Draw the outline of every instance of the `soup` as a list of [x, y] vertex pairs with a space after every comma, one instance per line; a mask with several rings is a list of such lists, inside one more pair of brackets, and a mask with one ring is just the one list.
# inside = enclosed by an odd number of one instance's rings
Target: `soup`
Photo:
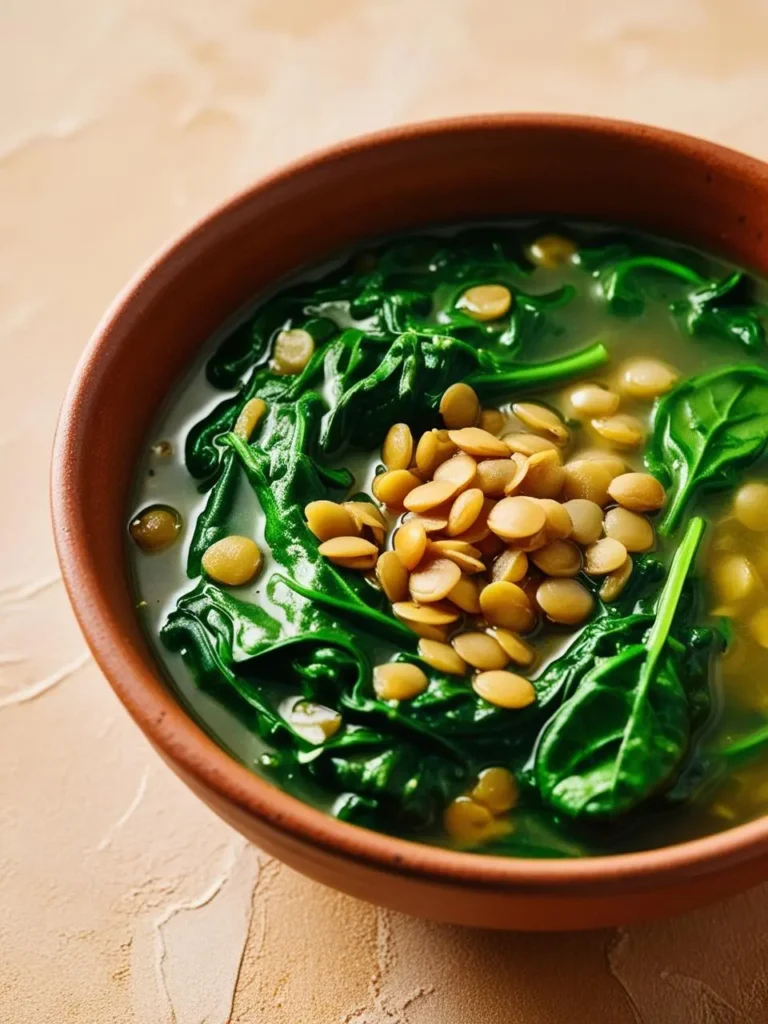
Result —
[[298, 278], [226, 324], [157, 423], [139, 474], [129, 538], [139, 611], [179, 700], [220, 744], [251, 769], [341, 819], [422, 841], [495, 854], [561, 857], [646, 849], [700, 836], [761, 815], [768, 801], [768, 603], [768, 470], [764, 458], [768, 427], [764, 286], [744, 273], [698, 252], [649, 237], [581, 224], [519, 224], [462, 229], [388, 241]]

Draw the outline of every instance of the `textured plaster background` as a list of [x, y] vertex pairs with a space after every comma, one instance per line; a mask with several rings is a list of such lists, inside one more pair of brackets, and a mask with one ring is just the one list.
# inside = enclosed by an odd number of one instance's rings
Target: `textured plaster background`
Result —
[[384, 913], [311, 884], [249, 847], [196, 801], [149, 749], [89, 660], [60, 585], [48, 527], [47, 461], [57, 409], [76, 359], [103, 309], [140, 262], [217, 200], [288, 159], [347, 135], [408, 120], [478, 110], [561, 110], [623, 116], [691, 131], [768, 158], [768, 4], [763, 0], [565, 0], [524, 4], [508, 0], [11, 0], [0, 2], [0, 799], [0, 1019], [18, 1024], [135, 1022], [139, 1024], [468, 1024], [634, 1024], [741, 1024], [768, 1021], [767, 888], [685, 918], [621, 931], [561, 937], [470, 933]]

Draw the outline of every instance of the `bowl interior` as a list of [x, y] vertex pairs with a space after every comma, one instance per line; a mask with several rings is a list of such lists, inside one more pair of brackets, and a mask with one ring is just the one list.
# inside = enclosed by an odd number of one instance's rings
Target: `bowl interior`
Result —
[[[300, 163], [244, 193], [195, 228], [136, 277], [106, 315], [82, 361], [64, 406], [54, 457], [53, 498], [57, 542], [67, 584], [81, 625], [102, 669], [135, 718], [167, 757], [245, 809], [297, 832], [311, 830], [316, 841], [388, 858], [407, 844], [336, 822], [282, 794], [230, 761], [181, 711], [167, 690], [135, 614], [124, 549], [125, 518], [139, 454], [157, 410], [210, 334], [242, 304], [283, 276], [364, 239], [437, 224], [495, 217], [558, 215], [623, 224], [694, 244], [768, 275], [768, 168], [745, 157], [696, 140], [635, 126], [573, 118], [499, 117], [419, 126], [355, 142]], [[756, 823], [675, 849], [600, 859], [622, 861], [617, 873], [682, 865], [699, 856], [742, 857], [755, 842], [767, 843], [768, 828]], [[431, 849], [409, 854], [412, 864], [500, 879], [520, 878], [521, 863]], [[525, 867], [528, 879], [586, 877], [584, 863]]]

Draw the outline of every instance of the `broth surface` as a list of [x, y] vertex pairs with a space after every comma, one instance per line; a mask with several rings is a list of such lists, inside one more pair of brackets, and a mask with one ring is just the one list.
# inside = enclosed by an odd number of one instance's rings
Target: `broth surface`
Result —
[[[710, 494], [698, 493], [685, 515], [702, 515], [709, 525], [697, 559], [696, 625], [719, 628], [727, 621], [728, 649], [714, 660], [710, 677], [712, 704], [704, 725], [697, 728], [683, 765], [665, 798], [653, 798], [625, 818], [601, 824], [573, 822], [526, 796], [510, 813], [512, 831], [477, 846], [481, 851], [526, 856], [576, 856], [653, 848], [705, 835], [763, 815], [768, 804], [768, 751], [723, 765], [705, 753], [763, 728], [768, 708], [768, 612], [764, 594], [768, 583], [768, 534], [747, 529], [734, 514], [734, 488]], [[217, 350], [268, 301], [262, 297], [212, 338], [188, 376], [159, 415], [137, 476], [132, 519], [149, 506], [162, 505], [178, 511], [182, 521], [180, 541], [148, 556], [129, 541], [139, 614], [174, 692], [191, 715], [235, 758], [328, 812], [339, 812], [344, 797], [302, 771], [282, 772], [272, 761], [273, 744], [258, 734], [254, 713], [223, 686], [218, 693], [200, 685], [181, 655], [160, 641], [160, 632], [178, 603], [199, 581], [186, 575], [195, 524], [210, 497], [188, 470], [184, 455], [190, 431], [225, 399], [238, 394], [240, 378], [227, 390], [211, 385], [205, 370]], [[491, 279], [536, 298], [572, 285], [576, 292], [569, 302], [544, 308], [543, 323], [525, 338], [519, 360], [539, 363], [580, 351], [599, 340], [610, 354], [606, 364], [553, 387], [525, 391], [524, 401], [542, 403], [567, 414], [565, 395], [581, 380], [616, 389], [619, 367], [633, 357], [655, 358], [673, 366], [682, 380], [725, 365], [766, 365], [765, 350], [751, 349], [711, 332], [688, 336], [668, 307], [691, 292], [691, 284], [658, 273], [642, 291], [642, 313], [628, 316], [612, 312], [592, 266], [569, 260], [554, 268], [524, 265], [523, 248], [546, 229], [528, 224], [481, 229], [483, 238], [513, 250], [516, 267]], [[279, 567], [264, 536], [264, 512], [252, 487], [239, 485], [226, 530], [255, 540], [265, 560], [254, 582], [230, 590], [237, 600], [264, 608], [288, 636], [295, 630], [281, 594], [268, 584]], [[734, 268], [698, 252], [642, 236], [579, 224], [557, 225], [558, 234], [574, 239], [582, 253], [626, 243], [632, 251], [678, 261], [708, 279], [724, 279]], [[329, 467], [350, 470], [355, 482], [348, 492], [369, 494], [381, 460], [378, 446], [369, 451], [342, 450], [328, 460]], [[543, 621], [532, 639], [539, 655], [533, 680], [572, 643], [581, 628], [570, 629]], [[322, 299], [307, 305], [305, 317], [332, 321], [338, 328], [371, 329], [371, 317], [351, 315], [348, 302]], [[302, 695], [298, 686], [276, 670], [271, 681], [259, 681], [259, 693], [280, 715]], [[452, 307], [456, 284], [438, 283], [425, 324], [451, 335], [454, 325], [444, 310]], [[386, 821], [388, 830], [439, 845], [451, 843], [438, 819], [412, 830], [404, 820]], [[374, 665], [390, 659], [399, 647], [394, 641], [357, 632]], [[465, 229], [435, 233], [428, 244], [450, 250], [482, 235]], [[651, 432], [653, 403], [623, 397], [620, 413], [635, 416]], [[614, 451], [597, 433], [571, 419], [569, 424], [579, 445]], [[510, 404], [522, 396], [510, 394], [482, 406], [499, 408], [506, 420], [500, 435], [519, 428]], [[311, 292], [326, 275], [340, 273], [335, 263], [285, 284]], [[668, 567], [682, 532], [657, 541], [653, 554]], [[620, 450], [629, 470], [645, 471], [644, 447]], [[768, 461], [761, 455], [742, 476], [744, 481], [768, 480]], [[395, 242], [386, 242], [350, 259], [374, 261]], [[766, 300], [766, 286], [756, 281], [750, 300], [755, 309]], [[734, 590], [731, 578], [740, 573], [748, 581]], [[327, 381], [321, 393], [329, 404], [334, 400]], [[271, 336], [296, 322], [277, 322]], [[496, 760], [490, 755], [476, 770]]]

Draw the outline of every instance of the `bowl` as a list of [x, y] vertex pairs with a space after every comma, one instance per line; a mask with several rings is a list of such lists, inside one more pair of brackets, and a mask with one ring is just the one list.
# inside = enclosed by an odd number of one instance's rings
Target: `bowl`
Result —
[[312, 878], [354, 896], [418, 916], [468, 925], [531, 930], [575, 929], [619, 924], [682, 911], [726, 896], [768, 878], [768, 817], [699, 840], [645, 852], [570, 860], [513, 859], [452, 851], [402, 840], [339, 821], [291, 797], [231, 759], [175, 701], [139, 624], [127, 566], [125, 530], [135, 466], [158, 408], [211, 332], [253, 295], [293, 271], [364, 239], [436, 224], [505, 216], [564, 215], [624, 224], [697, 245], [768, 276], [768, 165], [701, 140], [640, 125], [578, 117], [512, 115], [480, 117], [415, 125], [361, 138], [312, 156], [252, 186], [207, 217], [147, 265], [117, 298], [86, 349], [65, 399], [53, 452], [52, 501], [56, 542], [64, 580], [82, 630], [98, 664], [124, 705], [165, 761], [221, 817], [264, 850]]

